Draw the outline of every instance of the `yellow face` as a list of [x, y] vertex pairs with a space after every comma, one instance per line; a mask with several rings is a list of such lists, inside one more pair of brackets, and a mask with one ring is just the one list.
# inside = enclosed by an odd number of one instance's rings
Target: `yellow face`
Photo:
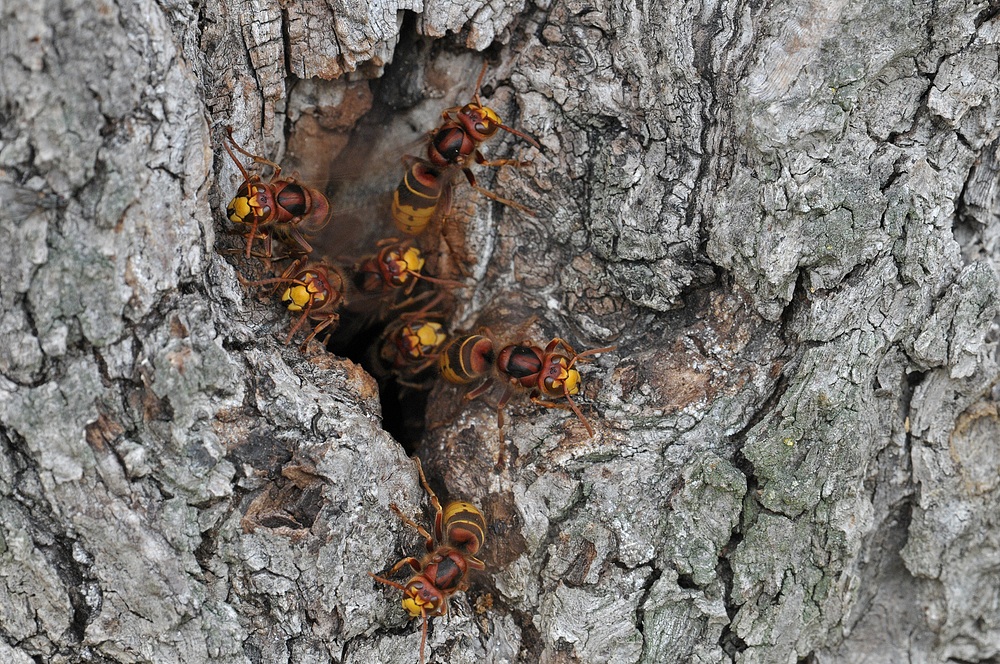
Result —
[[425, 259], [423, 258], [419, 249], [415, 247], [411, 247], [406, 250], [402, 256], [402, 260], [405, 265], [407, 270], [419, 273], [425, 263]]
[[474, 119], [474, 130], [484, 137], [492, 136], [496, 132], [502, 121], [493, 109], [473, 103], [467, 105], [461, 109], [460, 113]]
[[566, 357], [559, 357], [553, 360], [547, 371], [544, 381], [545, 390], [551, 395], [556, 396], [563, 395], [565, 387], [565, 393], [571, 395], [575, 395], [579, 393], [581, 376], [575, 368], [568, 369], [569, 361]]
[[317, 274], [311, 272], [307, 272], [297, 277], [297, 281], [302, 281], [287, 288], [282, 295], [282, 300], [291, 312], [300, 312], [318, 302], [323, 302], [327, 296], [320, 286], [320, 281]]
[[230, 203], [227, 209], [229, 219], [234, 223], [244, 223], [244, 221], [251, 213], [250, 198], [242, 196], [236, 196]]
[[421, 606], [423, 606], [419, 597], [403, 597], [402, 604], [403, 607], [411, 617], [416, 617], [422, 615]]
[[435, 322], [425, 323], [415, 332], [422, 346], [429, 349], [436, 348], [445, 342], [446, 338], [441, 325]]
[[406, 284], [412, 274], [418, 274], [424, 265], [425, 261], [416, 247], [410, 247], [403, 252], [393, 251], [388, 253], [385, 258], [385, 264], [387, 268], [387, 277], [393, 286], [402, 286]]
[[581, 376], [576, 369], [572, 369], [567, 372], [565, 380], [566, 392], [571, 395], [575, 395], [579, 393]]
[[249, 224], [265, 218], [270, 212], [266, 205], [266, 193], [262, 186], [248, 183], [244, 183], [227, 207], [228, 218], [234, 223]]
[[403, 340], [401, 347], [407, 349], [403, 351], [412, 359], [416, 360], [432, 352], [436, 348], [445, 342], [446, 338], [441, 325], [435, 322], [428, 322], [415, 329], [408, 326], [402, 330]]
[[423, 582], [419, 581], [414, 581], [406, 587], [405, 594], [402, 600], [402, 606], [412, 618], [423, 614], [430, 615], [436, 615], [440, 606], [441, 599], [439, 595], [435, 593], [427, 592]]
[[484, 124], [491, 128], [503, 123], [493, 109], [486, 107], [482, 107], [481, 109], [484, 120]]

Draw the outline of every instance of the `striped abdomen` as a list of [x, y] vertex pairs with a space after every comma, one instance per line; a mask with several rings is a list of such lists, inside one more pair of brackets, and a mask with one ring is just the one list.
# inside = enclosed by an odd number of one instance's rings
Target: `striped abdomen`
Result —
[[426, 161], [415, 161], [408, 169], [393, 195], [392, 212], [393, 220], [400, 231], [414, 236], [424, 231], [434, 216], [442, 195], [444, 184], [439, 171]]
[[496, 358], [493, 342], [485, 336], [475, 334], [456, 338], [447, 345], [440, 356], [439, 365], [443, 377], [450, 382], [458, 384], [467, 384], [487, 374], [491, 369]]
[[475, 555], [484, 544], [486, 526], [485, 519], [480, 510], [470, 503], [462, 501], [449, 503], [445, 508], [443, 518], [444, 541], [446, 545], [451, 546], [469, 556]]

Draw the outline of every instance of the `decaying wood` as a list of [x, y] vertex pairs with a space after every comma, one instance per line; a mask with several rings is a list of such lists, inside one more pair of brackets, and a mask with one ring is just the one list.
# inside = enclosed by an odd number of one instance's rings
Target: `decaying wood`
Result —
[[582, 364], [581, 406], [597, 432], [591, 439], [572, 413], [512, 399], [504, 426], [508, 465], [497, 473], [496, 391], [467, 404], [456, 387], [435, 386], [420, 450], [436, 490], [481, 505], [491, 525], [484, 553], [488, 568], [430, 629], [431, 662], [987, 662], [1000, 657], [1000, 464], [997, 367], [1000, 200], [1000, 13], [994, 3], [698, 3], [517, 2], [93, 3], [53, 1], [0, 4], [0, 302], [0, 660], [7, 662], [414, 662], [421, 634], [399, 606], [399, 593], [368, 578], [421, 545], [388, 509], [390, 502], [422, 521], [428, 514], [413, 464], [383, 427], [376, 383], [360, 367], [312, 345], [306, 354], [283, 344], [288, 316], [237, 277], [247, 265], [216, 250], [235, 245], [223, 211], [241, 177], [219, 143], [230, 125], [243, 143], [314, 182], [354, 175], [341, 205], [357, 217], [326, 241], [339, 247], [388, 228], [353, 207], [399, 181], [398, 157], [453, 104], [467, 102], [486, 48], [491, 60], [482, 97], [509, 123], [540, 139], [541, 152], [508, 135], [488, 143], [490, 155], [531, 159], [530, 168], [477, 172], [487, 186], [537, 211], [535, 218], [489, 203], [466, 187], [455, 190], [470, 284], [452, 328], [568, 340], [578, 349], [619, 346]]

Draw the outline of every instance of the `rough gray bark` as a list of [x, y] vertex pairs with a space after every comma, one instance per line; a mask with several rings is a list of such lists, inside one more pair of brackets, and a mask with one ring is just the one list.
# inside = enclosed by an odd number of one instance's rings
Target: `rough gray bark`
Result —
[[483, 506], [492, 526], [485, 554], [489, 568], [430, 630], [430, 659], [451, 662], [987, 662], [1000, 657], [1000, 459], [996, 345], [1000, 259], [1000, 6], [985, 2], [631, 4], [602, 2], [428, 3], [89, 3], [0, 3], [0, 253], [0, 425], [0, 661], [413, 662], [420, 628], [406, 621], [396, 593], [365, 576], [420, 548], [415, 536], [387, 511], [391, 501], [413, 516], [425, 505], [412, 463], [381, 426], [376, 383], [352, 362], [283, 344], [288, 318], [237, 281], [242, 262], [221, 256], [224, 208], [240, 177], [218, 142], [231, 124], [249, 148], [319, 177], [345, 170], [336, 151], [373, 102], [368, 79], [382, 77], [383, 95], [402, 109], [380, 120], [372, 152], [392, 169], [353, 185], [361, 194], [396, 184], [398, 152], [449, 105], [466, 101], [481, 60], [473, 51], [497, 44], [486, 99], [506, 121], [540, 138], [541, 153], [511, 138], [488, 144], [492, 155], [524, 154], [534, 166], [497, 174], [490, 187], [539, 211], [530, 219], [460, 189], [472, 285], [452, 326], [514, 334], [533, 316], [536, 342], [561, 335], [578, 347], [620, 346], [585, 366], [582, 402], [598, 434], [591, 439], [571, 415], [515, 400], [508, 409], [508, 469], [495, 474], [496, 417], [488, 399], [464, 405], [457, 389], [437, 387], [431, 395], [432, 422], [420, 449], [435, 486]]

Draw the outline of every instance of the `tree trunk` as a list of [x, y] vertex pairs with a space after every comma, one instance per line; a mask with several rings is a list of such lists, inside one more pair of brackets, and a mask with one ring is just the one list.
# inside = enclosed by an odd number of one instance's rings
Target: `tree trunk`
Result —
[[394, 3], [82, 2], [0, 3], [0, 234], [0, 330], [0, 662], [414, 662], [422, 632], [400, 607], [401, 593], [368, 577], [421, 550], [423, 540], [388, 510], [390, 502], [427, 527], [432, 515], [405, 449], [384, 429], [378, 384], [360, 365], [313, 345], [284, 344], [293, 318], [250, 281], [266, 273], [258, 259], [245, 260], [224, 209], [244, 177], [223, 149], [228, 125], [242, 144], [331, 193], [339, 212], [318, 245], [328, 256], [350, 261], [393, 230], [383, 210], [403, 172], [398, 159], [440, 122], [442, 109], [469, 102], [486, 49], [490, 63], [480, 97], [509, 125], [538, 138], [541, 151], [504, 131], [484, 146], [489, 158], [530, 159], [528, 168], [474, 169], [480, 184], [535, 211], [530, 217], [457, 183], [450, 217], [430, 263], [466, 286], [448, 323], [453, 334], [486, 326], [504, 341], [565, 339], [578, 350], [617, 345], [616, 350], [581, 360], [580, 406], [595, 435], [569, 410], [543, 408], [517, 394], [506, 408], [503, 467], [496, 469], [498, 388], [469, 403], [459, 388], [437, 384], [426, 398], [404, 391], [401, 406], [427, 427], [407, 443], [442, 496], [478, 504], [489, 522], [482, 571], [429, 628], [428, 662], [988, 662], [1000, 658], [1000, 425], [997, 353], [1000, 252], [1000, 6], [996, 2], [590, 3]]

